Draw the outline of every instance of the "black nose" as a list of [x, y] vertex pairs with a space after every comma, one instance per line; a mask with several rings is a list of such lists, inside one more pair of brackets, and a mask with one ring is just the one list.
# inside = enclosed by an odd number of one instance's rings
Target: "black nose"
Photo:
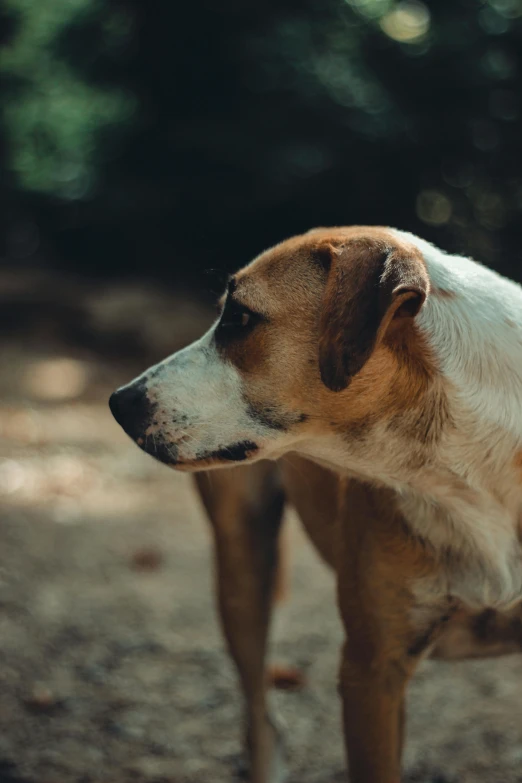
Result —
[[128, 385], [117, 390], [112, 394], [109, 400], [109, 405], [112, 413], [115, 419], [129, 436], [135, 440], [143, 436], [151, 422], [152, 416], [152, 407], [146, 395], [146, 387], [144, 381], [139, 381]]

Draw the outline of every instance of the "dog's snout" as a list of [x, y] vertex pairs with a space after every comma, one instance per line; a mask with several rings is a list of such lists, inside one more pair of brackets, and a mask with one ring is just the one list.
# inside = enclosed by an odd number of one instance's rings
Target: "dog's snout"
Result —
[[150, 423], [152, 412], [151, 405], [146, 395], [146, 389], [145, 385], [142, 381], [141, 383], [134, 383], [116, 390], [111, 396], [109, 400], [109, 407], [114, 417], [118, 423], [130, 437], [136, 440], [143, 436]]

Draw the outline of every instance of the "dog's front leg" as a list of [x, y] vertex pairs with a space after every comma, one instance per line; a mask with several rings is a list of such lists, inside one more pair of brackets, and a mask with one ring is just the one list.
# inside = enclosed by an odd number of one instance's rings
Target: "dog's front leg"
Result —
[[420, 607], [416, 585], [433, 575], [436, 568], [429, 553], [408, 533], [390, 495], [350, 481], [343, 491], [346, 501], [342, 506], [337, 532], [339, 539], [337, 568], [339, 605], [346, 632], [340, 670], [340, 693], [342, 698], [345, 740], [351, 783], [399, 783], [404, 720], [404, 698], [407, 685], [422, 654], [435, 638], [444, 621], [444, 598], [429, 607]]
[[343, 714], [345, 741], [350, 773], [350, 783], [400, 783], [400, 763], [402, 744], [402, 728], [404, 704], [404, 694], [409, 675], [407, 670], [402, 669], [400, 662], [381, 662], [379, 671], [355, 661], [347, 643], [343, 651], [340, 678], [340, 687], [343, 703]]
[[281, 741], [267, 707], [265, 660], [277, 565], [278, 539], [284, 504], [284, 497], [278, 480], [277, 467], [274, 463], [261, 462], [253, 465], [196, 475], [197, 485], [212, 524], [215, 539], [217, 591], [220, 617], [230, 653], [238, 670], [245, 702], [247, 736], [246, 745], [251, 783], [281, 783], [287, 777]]

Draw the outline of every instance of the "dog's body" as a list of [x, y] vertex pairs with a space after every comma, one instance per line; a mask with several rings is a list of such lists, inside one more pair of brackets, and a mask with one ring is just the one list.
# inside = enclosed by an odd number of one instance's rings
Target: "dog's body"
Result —
[[[196, 474], [195, 480], [213, 527], [216, 546], [218, 606], [229, 649], [238, 669], [245, 698], [249, 738], [247, 749], [250, 758], [251, 780], [257, 783], [275, 783], [286, 779], [281, 740], [275, 728], [274, 716], [269, 714], [265, 691], [265, 656], [275, 568], [279, 568], [277, 544], [285, 499], [295, 507], [310, 539], [322, 558], [339, 575], [340, 598], [351, 601], [354, 614], [364, 623], [371, 619], [384, 628], [392, 618], [398, 596], [411, 576], [409, 569], [403, 581], [404, 562], [423, 554], [413, 545], [410, 532], [397, 523], [398, 510], [393, 497], [380, 489], [354, 479], [341, 479], [336, 473], [294, 454], [274, 463], [264, 462], [217, 472]], [[446, 660], [497, 656], [522, 651], [522, 605], [518, 604], [508, 611], [497, 612], [490, 608], [479, 610], [449, 604], [445, 614], [428, 612], [414, 628], [405, 629], [409, 639], [408, 656], [404, 664], [410, 672], [423, 656]], [[374, 667], [382, 666], [383, 676], [394, 659], [393, 650], [386, 649], [386, 640], [392, 647], [396, 642], [396, 634], [391, 629], [372, 662]], [[357, 742], [371, 759], [382, 750], [371, 732], [362, 730]], [[385, 685], [374, 695], [381, 707], [385, 707], [393, 693]], [[357, 571], [364, 567], [368, 556], [376, 559], [366, 579]], [[369, 774], [362, 781], [382, 780]], [[352, 716], [358, 722], [361, 714], [355, 709]], [[382, 683], [378, 671], [374, 671], [376, 683]], [[368, 649], [362, 646], [361, 657]]]
[[522, 289], [469, 259], [448, 255], [417, 238], [388, 228], [317, 229], [269, 250], [233, 278], [220, 320], [203, 339], [143, 375], [111, 400], [115, 416], [144, 449], [178, 469], [199, 471], [236, 462], [281, 459], [211, 475], [199, 474], [198, 485], [216, 532], [220, 606], [230, 650], [238, 666], [246, 696], [252, 781], [274, 783], [282, 778], [276, 735], [267, 716], [264, 688], [264, 658], [278, 533], [285, 495], [294, 503], [315, 545], [337, 572], [340, 611], [347, 633], [342, 658], [340, 684], [348, 759], [353, 783], [392, 783], [400, 778], [404, 690], [421, 657], [430, 653], [450, 657], [522, 650]]

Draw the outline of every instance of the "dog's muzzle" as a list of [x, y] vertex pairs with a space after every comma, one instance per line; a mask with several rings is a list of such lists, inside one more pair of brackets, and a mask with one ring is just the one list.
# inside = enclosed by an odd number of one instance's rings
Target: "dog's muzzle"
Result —
[[115, 419], [123, 429], [137, 444], [145, 452], [166, 464], [175, 464], [177, 460], [177, 450], [175, 446], [167, 446], [160, 436], [152, 437], [147, 435], [147, 430], [154, 424], [153, 420], [155, 407], [149, 400], [146, 393], [146, 384], [142, 381], [137, 381], [116, 390], [109, 399], [109, 407]]

